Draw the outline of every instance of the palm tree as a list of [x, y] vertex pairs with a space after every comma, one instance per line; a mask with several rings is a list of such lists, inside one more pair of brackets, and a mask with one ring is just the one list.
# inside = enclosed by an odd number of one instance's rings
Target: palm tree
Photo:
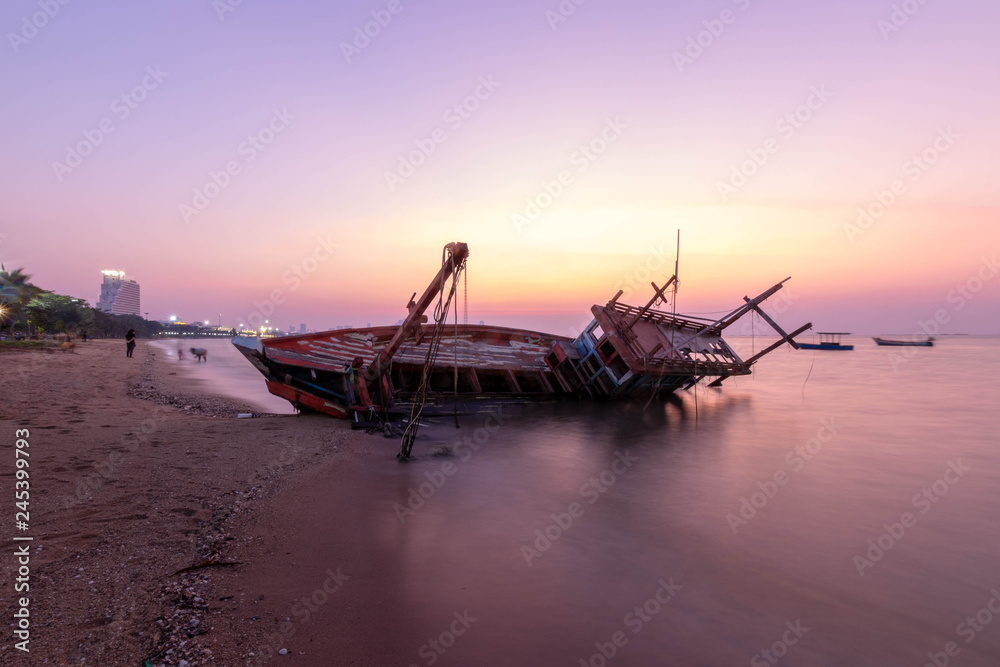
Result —
[[10, 272], [0, 262], [0, 327], [4, 319], [8, 321], [12, 330], [14, 324], [20, 317], [28, 303], [37, 296], [47, 291], [29, 283], [31, 276], [25, 273], [22, 267]]

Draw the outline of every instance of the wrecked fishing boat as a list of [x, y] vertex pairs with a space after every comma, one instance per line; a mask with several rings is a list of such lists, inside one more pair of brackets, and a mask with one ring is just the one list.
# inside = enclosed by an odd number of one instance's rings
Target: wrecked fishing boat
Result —
[[[408, 313], [400, 325], [336, 330], [319, 333], [269, 338], [233, 338], [234, 344], [263, 375], [270, 392], [289, 401], [297, 408], [355, 420], [390, 419], [408, 416], [411, 425], [423, 415], [481, 411], [503, 402], [527, 402], [571, 396], [610, 399], [688, 388], [705, 379], [717, 387], [727, 378], [750, 374], [753, 363], [784, 343], [799, 347], [793, 337], [812, 327], [809, 323], [788, 334], [761, 309], [759, 305], [782, 288], [785, 280], [744, 303], [721, 319], [712, 320], [653, 309], [669, 299], [667, 291], [672, 288], [676, 305], [677, 272], [661, 287], [652, 282], [654, 295], [643, 307], [621, 303], [622, 290], [604, 305], [592, 306], [593, 322], [576, 338], [497, 326], [457, 324], [456, 294], [470, 251], [465, 243], [446, 244], [440, 269], [419, 298], [415, 292], [407, 305]], [[781, 339], [743, 361], [722, 337], [723, 330], [753, 311], [778, 333]], [[448, 322], [449, 311], [455, 306], [454, 323]], [[434, 304], [432, 323], [425, 314]]]

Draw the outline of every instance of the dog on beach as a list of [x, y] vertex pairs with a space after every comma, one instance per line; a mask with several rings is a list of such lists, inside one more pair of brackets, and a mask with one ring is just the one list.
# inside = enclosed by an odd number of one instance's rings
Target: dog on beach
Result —
[[203, 348], [196, 348], [192, 347], [190, 350], [191, 354], [195, 357], [197, 362], [203, 361], [207, 362], [207, 350]]

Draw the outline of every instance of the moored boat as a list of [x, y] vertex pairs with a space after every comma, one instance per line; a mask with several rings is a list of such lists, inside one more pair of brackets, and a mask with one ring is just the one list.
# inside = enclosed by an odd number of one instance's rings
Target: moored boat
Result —
[[873, 339], [878, 346], [909, 346], [932, 347], [934, 344], [934, 337], [929, 337], [926, 339], [913, 341], [885, 339], [878, 337], [873, 337]]
[[820, 343], [799, 343], [800, 349], [827, 350], [838, 350], [847, 351], [855, 349], [853, 345], [845, 344], [841, 343], [841, 337], [850, 333], [845, 332], [817, 332], [820, 338]]

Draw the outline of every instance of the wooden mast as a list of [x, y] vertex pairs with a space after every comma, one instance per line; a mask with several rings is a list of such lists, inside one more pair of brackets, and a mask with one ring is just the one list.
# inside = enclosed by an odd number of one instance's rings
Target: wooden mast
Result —
[[447, 244], [444, 248], [448, 255], [442, 264], [441, 268], [419, 299], [415, 301], [412, 296], [407, 306], [408, 314], [388, 344], [377, 354], [367, 370], [368, 377], [378, 377], [387, 370], [394, 354], [414, 330], [419, 331], [420, 324], [427, 322], [427, 317], [423, 314], [442, 290], [446, 279], [467, 259], [469, 252], [467, 244], [457, 242]]

